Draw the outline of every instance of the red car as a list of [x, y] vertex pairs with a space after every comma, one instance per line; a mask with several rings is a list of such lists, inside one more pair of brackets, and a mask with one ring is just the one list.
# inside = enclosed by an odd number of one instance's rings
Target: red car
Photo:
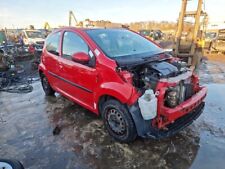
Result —
[[192, 72], [181, 62], [162, 50], [158, 45], [134, 32], [124, 29], [88, 29], [67, 27], [59, 29], [49, 35], [45, 42], [39, 67], [39, 71], [44, 91], [48, 95], [52, 95], [57, 92], [88, 109], [103, 118], [104, 124], [110, 135], [120, 142], [128, 142], [132, 141], [138, 136], [146, 138], [161, 138], [173, 135], [193, 122], [202, 112], [207, 91], [205, 87], [200, 86], [198, 77]]

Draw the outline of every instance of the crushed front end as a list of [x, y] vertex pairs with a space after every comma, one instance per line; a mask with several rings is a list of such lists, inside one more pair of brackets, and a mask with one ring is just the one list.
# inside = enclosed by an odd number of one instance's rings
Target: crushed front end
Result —
[[[202, 112], [204, 107], [204, 98], [206, 97], [207, 91], [206, 87], [200, 87], [198, 77], [190, 72], [186, 72], [186, 73], [176, 77], [167, 79], [161, 79], [157, 85], [156, 92], [158, 100], [157, 111], [157, 117], [151, 121], [154, 128], [157, 128], [158, 132], [154, 137], [166, 137], [172, 135], [191, 124], [194, 120], [198, 118]], [[148, 133], [149, 136], [152, 136], [152, 133]]]
[[167, 79], [161, 79], [157, 85], [156, 90], [158, 100], [157, 111], [157, 118], [153, 120], [154, 126], [157, 126], [157, 128], [161, 129], [172, 123], [179, 118], [195, 110], [203, 101], [206, 96], [207, 91], [206, 87], [202, 87], [199, 85], [199, 81], [197, 76], [193, 74], [189, 71], [176, 77]]
[[[155, 61], [148, 63], [144, 65], [134, 67], [130, 69], [133, 75], [133, 84], [136, 88], [139, 94], [139, 97], [135, 103], [129, 107], [131, 113], [137, 128], [138, 135], [144, 137], [159, 138], [168, 137], [173, 135], [184, 128], [191, 124], [194, 120], [198, 118], [202, 111], [204, 107], [204, 98], [206, 97], [207, 91], [206, 87], [200, 86], [198, 76], [196, 75], [183, 64], [182, 62], [171, 59], [168, 59], [160, 61]], [[157, 99], [156, 106], [156, 111], [155, 115], [150, 111], [151, 107], [147, 108], [146, 104], [148, 104], [146, 100], [143, 105], [140, 100], [140, 99], [144, 98], [147, 92], [153, 91], [155, 97], [149, 96], [152, 98]], [[154, 110], [154, 105], [152, 101], [152, 107]], [[151, 112], [148, 117], [148, 112]]]

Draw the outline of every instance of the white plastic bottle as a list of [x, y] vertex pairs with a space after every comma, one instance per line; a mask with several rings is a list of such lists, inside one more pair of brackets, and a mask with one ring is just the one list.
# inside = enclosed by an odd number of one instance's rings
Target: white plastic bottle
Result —
[[153, 119], [156, 117], [157, 113], [157, 99], [155, 95], [153, 90], [151, 89], [147, 90], [145, 92], [138, 100], [139, 105], [140, 109], [142, 115], [144, 120], [148, 120]]

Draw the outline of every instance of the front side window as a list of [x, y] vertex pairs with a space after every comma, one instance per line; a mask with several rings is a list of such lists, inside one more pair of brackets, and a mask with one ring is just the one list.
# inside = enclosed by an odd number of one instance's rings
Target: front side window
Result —
[[85, 41], [78, 35], [76, 33], [70, 32], [65, 32], [64, 35], [63, 39], [62, 56], [64, 58], [71, 60], [73, 54], [80, 52], [83, 52], [87, 54], [88, 55], [89, 48]]
[[60, 36], [60, 32], [59, 32], [52, 34], [48, 36], [48, 39], [47, 37], [45, 44], [46, 42], [46, 50], [51, 53], [55, 55], [59, 56], [59, 50]]

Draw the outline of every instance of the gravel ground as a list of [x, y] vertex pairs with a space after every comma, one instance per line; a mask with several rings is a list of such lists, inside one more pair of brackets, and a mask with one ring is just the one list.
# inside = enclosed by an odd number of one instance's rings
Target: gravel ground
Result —
[[200, 73], [201, 77], [201, 83], [208, 87], [208, 95], [206, 99], [206, 106], [202, 115], [190, 126], [173, 137], [157, 141], [155, 140], [138, 138], [134, 143], [128, 144], [121, 144], [113, 140], [107, 133], [100, 118], [78, 105], [71, 102], [59, 95], [52, 97], [46, 97], [42, 90], [40, 82], [35, 82], [33, 85], [34, 89], [32, 93], [23, 94], [0, 93], [0, 157], [18, 159], [23, 163], [26, 169], [47, 169], [51, 168], [58, 169], [123, 169], [137, 168], [146, 169], [188, 169], [186, 168], [198, 169], [202, 168], [207, 169], [223, 169], [225, 165], [224, 157], [225, 157], [225, 93], [225, 65], [217, 62], [208, 61], [201, 65]]

